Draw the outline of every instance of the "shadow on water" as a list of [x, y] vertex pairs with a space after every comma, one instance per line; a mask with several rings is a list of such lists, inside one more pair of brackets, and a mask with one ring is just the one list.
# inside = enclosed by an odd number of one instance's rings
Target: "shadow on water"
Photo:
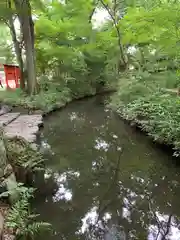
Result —
[[82, 100], [71, 104], [61, 111], [57, 112], [46, 118], [45, 125], [41, 138], [41, 148], [45, 156], [48, 160], [46, 164], [45, 181], [35, 199], [35, 207], [41, 215], [42, 220], [51, 222], [53, 229], [52, 236], [48, 235], [38, 237], [38, 239], [47, 240], [65, 239], [69, 240], [84, 239], [125, 240], [134, 239], [163, 240], [167, 239], [172, 240], [180, 240], [180, 224], [179, 220], [180, 214], [179, 202], [180, 192], [180, 169], [173, 164], [171, 156], [157, 148], [143, 135], [131, 128], [110, 111], [104, 108], [101, 99], [97, 98]]

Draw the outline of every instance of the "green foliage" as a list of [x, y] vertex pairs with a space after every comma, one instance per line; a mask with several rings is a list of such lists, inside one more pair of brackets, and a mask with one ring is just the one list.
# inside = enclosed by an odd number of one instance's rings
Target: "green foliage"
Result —
[[[175, 151], [176, 149], [175, 155], [179, 155], [180, 151], [180, 129], [179, 125], [180, 117], [180, 99], [174, 94], [165, 93], [164, 89], [170, 84], [173, 89], [177, 84], [177, 78], [173, 83], [175, 73], [170, 73], [166, 72], [166, 74], [156, 74], [150, 75], [149, 80], [146, 78], [128, 78], [121, 80], [124, 83], [119, 86], [119, 90], [112, 99], [111, 106], [113, 108], [124, 118], [137, 124], [142, 130], [146, 132], [156, 141], [174, 146]], [[172, 77], [172, 83], [171, 80], [171, 75]]]
[[41, 154], [35, 149], [33, 149], [31, 145], [25, 140], [19, 137], [16, 137], [12, 139], [6, 139], [6, 143], [7, 157], [8, 161], [11, 165], [16, 167], [17, 166], [21, 167], [29, 171], [34, 171], [39, 170], [42, 168], [42, 164], [44, 161], [44, 160]]
[[33, 188], [27, 188], [21, 185], [19, 188], [20, 190], [20, 199], [13, 205], [8, 214], [6, 222], [6, 226], [11, 229], [18, 239], [34, 239], [37, 233], [38, 235], [40, 231], [42, 231], [49, 230], [51, 225], [49, 223], [43, 222], [37, 222], [36, 219], [38, 216], [37, 214], [33, 214], [31, 211], [30, 206], [29, 199], [32, 198], [34, 190]]
[[[179, 87], [180, 83], [180, 78], [178, 72], [180, 60], [179, 37], [180, 31], [179, 24], [179, 20], [180, 1], [162, 1], [158, 0], [152, 1], [139, 0], [115, 1], [87, 1], [83, 0], [60, 2], [58, 0], [50, 1], [36, 1], [32, 0], [31, 5], [33, 14], [37, 17], [35, 21], [35, 39], [37, 72], [41, 90], [39, 94], [30, 97], [18, 90], [11, 92], [2, 92], [0, 96], [0, 100], [15, 105], [20, 105], [30, 109], [41, 109], [47, 113], [55, 108], [63, 106], [73, 99], [94, 94], [105, 87], [116, 86], [118, 81], [118, 91], [112, 102], [114, 107], [124, 112], [124, 117], [134, 116], [133, 121], [137, 118], [136, 113], [140, 114], [147, 99], [148, 104], [153, 103], [152, 111], [141, 117], [147, 122], [153, 115], [155, 119], [155, 111], [159, 120], [159, 112], [158, 108], [163, 108], [166, 114], [165, 103], [160, 96], [164, 94], [164, 89], [173, 89]], [[92, 23], [92, 19], [93, 13], [103, 8], [109, 15], [109, 19], [97, 29]], [[121, 69], [122, 51], [124, 54], [124, 58], [127, 65], [128, 72], [120, 73]], [[166, 142], [173, 143], [170, 139], [155, 128], [160, 140], [163, 136]], [[167, 104], [169, 111], [174, 111], [171, 108], [171, 96], [173, 105], [176, 97], [168, 95], [169, 102]], [[149, 128], [150, 134], [156, 139], [155, 132]], [[168, 125], [163, 124], [163, 128], [168, 128]], [[135, 51], [130, 51], [133, 46]], [[8, 10], [5, 15], [9, 16]], [[170, 117], [167, 121], [171, 122]]]
[[65, 104], [71, 100], [71, 97], [67, 88], [63, 88], [62, 91], [57, 91], [53, 89], [49, 89], [48, 91], [42, 91], [37, 95], [29, 96], [25, 94], [18, 89], [13, 91], [7, 91], [1, 92], [0, 99], [0, 101], [14, 106], [20, 106], [24, 107], [28, 109], [36, 110], [40, 109], [44, 112], [48, 112], [56, 108], [64, 106]]
[[[180, 1], [158, 1], [136, 1], [136, 5], [131, 5], [127, 10], [123, 18], [119, 21], [118, 25], [123, 33], [122, 39], [123, 43], [135, 47], [135, 52], [128, 51], [129, 65], [134, 68], [125, 76], [120, 79], [117, 93], [112, 99], [111, 106], [124, 118], [134, 122], [150, 135], [154, 140], [168, 144], [173, 145], [179, 155], [180, 149], [179, 118], [180, 114], [179, 99], [173, 92], [180, 86], [179, 69], [179, 64], [180, 60], [179, 55], [179, 19]], [[172, 94], [168, 93], [172, 90]]]
[[108, 81], [108, 75], [112, 76], [112, 72], [106, 71], [108, 64], [108, 55], [111, 54], [114, 58], [113, 64], [111, 60], [111, 65], [117, 63], [118, 54], [116, 52], [116, 59], [111, 51], [115, 51], [117, 43], [117, 38], [113, 36], [111, 30], [104, 31], [99, 31], [94, 29], [89, 18], [91, 16], [94, 6], [92, 1], [79, 0], [75, 2], [69, 1], [65, 4], [54, 1], [45, 6], [45, 10], [40, 15], [35, 25], [36, 37], [37, 61], [37, 66], [38, 74], [41, 76], [42, 72], [48, 76], [50, 71], [52, 77], [55, 81], [51, 84], [57, 83], [62, 84], [62, 82], [66, 82], [66, 87], [70, 89], [71, 94], [73, 98], [80, 96], [94, 94], [99, 86], [99, 82], [102, 81], [106, 84]]
[[169, 94], [163, 94], [160, 92], [152, 95], [148, 97], [138, 99], [130, 103], [122, 110], [122, 114], [126, 119], [133, 120], [145, 131], [151, 136], [152, 136], [155, 141], [162, 142], [168, 144], [173, 145], [177, 151], [176, 154], [180, 152], [180, 129], [179, 125], [180, 117], [180, 101], [178, 97], [173, 97]]
[[119, 90], [116, 95], [114, 99], [114, 102], [116, 97], [117, 101], [121, 100], [124, 103], [122, 104], [126, 103], [126, 104], [132, 101], [137, 99], [142, 96], [146, 96], [146, 95], [150, 94], [153, 89], [153, 85], [149, 84], [144, 81], [144, 79], [142, 80], [140, 73], [139, 74], [134, 76], [135, 75], [128, 76], [131, 78], [129, 79], [128, 80], [127, 76], [121, 78], [120, 82], [119, 80], [119, 84], [118, 88]]
[[11, 40], [10, 32], [8, 28], [5, 24], [0, 23], [0, 64], [3, 63], [1, 64], [7, 63], [5, 64], [10, 63], [11, 65], [14, 61], [15, 56], [12, 52], [12, 45], [10, 40]]
[[[3, 92], [1, 98], [10, 103], [14, 102], [15, 105], [22, 105], [32, 109], [33, 108], [51, 110], [56, 106], [60, 106], [74, 98], [82, 97], [88, 95], [93, 95], [103, 87], [109, 87], [117, 78], [117, 72], [119, 56], [119, 52], [117, 42], [117, 37], [111, 23], [107, 24], [110, 28], [105, 25], [100, 29], [95, 29], [91, 20], [94, 12], [101, 7], [95, 1], [87, 0], [68, 1], [65, 3], [56, 1], [30, 1], [33, 14], [37, 17], [34, 21], [35, 35], [36, 61], [36, 68], [39, 82], [42, 90], [39, 95], [31, 97], [26, 96], [17, 92], [9, 94]], [[44, 76], [47, 76], [51, 84], [44, 86]], [[16, 13], [15, 7], [12, 0], [13, 18]], [[3, 22], [8, 22], [9, 13]]]

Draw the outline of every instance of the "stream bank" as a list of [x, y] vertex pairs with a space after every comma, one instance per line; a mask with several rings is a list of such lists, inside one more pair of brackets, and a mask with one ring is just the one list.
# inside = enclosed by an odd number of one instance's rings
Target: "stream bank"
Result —
[[80, 95], [73, 94], [73, 92], [69, 93], [70, 89], [68, 91], [65, 87], [65, 89], [62, 88], [62, 91], [53, 90], [45, 91], [41, 90], [39, 94], [33, 96], [29, 96], [24, 93], [19, 89], [6, 91], [1, 93], [0, 97], [0, 101], [1, 105], [7, 105], [11, 108], [15, 109], [15, 111], [19, 111], [24, 113], [33, 114], [42, 114], [43, 116], [47, 116], [48, 114], [52, 112], [60, 109], [64, 107], [71, 102], [76, 100], [103, 94], [115, 92], [116, 90], [115, 86], [103, 86], [105, 87], [98, 88], [98, 91], [96, 88], [88, 89], [80, 94]]
[[52, 223], [53, 235], [41, 235], [37, 240], [54, 240], [63, 238], [68, 240], [81, 239], [99, 239], [110, 240], [115, 239], [115, 235], [121, 236], [121, 239], [157, 239], [157, 235], [163, 237], [166, 232], [168, 239], [175, 240], [179, 240], [180, 236], [179, 226], [180, 222], [179, 202], [180, 192], [179, 182], [180, 180], [180, 169], [173, 160], [172, 156], [158, 148], [145, 136], [129, 126], [110, 110], [104, 107], [104, 99], [99, 97], [83, 100], [71, 103], [65, 108], [46, 117], [44, 123], [44, 128], [41, 135], [39, 144], [43, 152], [46, 159], [46, 167], [44, 176], [46, 181], [41, 190], [36, 196], [34, 203], [34, 207], [40, 214], [40, 219]]
[[42, 124], [42, 115], [28, 115], [17, 113], [11, 113], [11, 108], [3, 106], [0, 111], [0, 239], [7, 240], [14, 239], [17, 237], [22, 237], [32, 235], [45, 224], [49, 225], [45, 223], [38, 223], [30, 210], [30, 200], [33, 196], [34, 189], [31, 187], [36, 187], [36, 178], [37, 172], [42, 171], [44, 166], [44, 160], [42, 156], [38, 151], [35, 143], [39, 128]]
[[[170, 74], [167, 71], [163, 73], [157, 73], [145, 75], [145, 71], [141, 76], [130, 74], [124, 78], [119, 79], [119, 86], [117, 87], [117, 91], [112, 97], [109, 105], [113, 110], [117, 112], [120, 117], [126, 120], [139, 127], [142, 131], [147, 133], [155, 142], [166, 145], [172, 147], [174, 155], [178, 157], [180, 154], [180, 129], [179, 125], [180, 119], [180, 97], [171, 90], [174, 89], [173, 81]], [[174, 80], [179, 81], [174, 72], [173, 74]]]

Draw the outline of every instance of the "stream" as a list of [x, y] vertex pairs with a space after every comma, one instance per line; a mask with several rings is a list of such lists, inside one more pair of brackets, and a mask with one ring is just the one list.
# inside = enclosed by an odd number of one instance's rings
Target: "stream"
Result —
[[35, 208], [40, 215], [42, 220], [52, 223], [52, 233], [42, 235], [38, 237], [38, 240], [77, 240], [81, 239], [92, 240], [128, 240], [132, 239], [145, 240], [180, 240], [180, 168], [175, 162], [171, 155], [159, 148], [146, 136], [130, 126], [119, 118], [116, 114], [105, 108], [103, 100], [101, 96], [74, 102], [70, 104], [65, 108], [52, 114], [45, 119], [44, 127], [40, 139], [41, 148], [46, 158], [45, 184], [41, 188], [35, 199]]

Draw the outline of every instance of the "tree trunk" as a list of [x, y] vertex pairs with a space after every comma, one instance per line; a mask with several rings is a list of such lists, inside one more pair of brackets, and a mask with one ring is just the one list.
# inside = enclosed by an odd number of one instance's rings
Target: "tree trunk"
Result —
[[142, 71], [146, 70], [145, 67], [145, 62], [146, 64], [144, 53], [143, 48], [140, 47], [139, 49], [141, 60], [140, 58], [140, 63], [141, 69]]
[[29, 1], [30, 0], [14, 0], [15, 5], [18, 15], [21, 26], [25, 47], [26, 57], [27, 79], [27, 89], [29, 94], [36, 94], [37, 92], [37, 82], [36, 75], [35, 58], [34, 39], [34, 29], [31, 12], [31, 7]]
[[34, 50], [31, 33], [30, 27], [30, 23], [28, 18], [27, 18], [25, 19], [24, 20], [24, 24], [23, 22], [24, 27], [24, 31], [25, 35], [24, 37], [26, 53], [27, 72], [28, 82], [28, 90], [30, 94], [32, 94], [36, 93], [36, 80], [35, 65]]
[[[25, 86], [24, 71], [22, 55], [22, 51], [20, 47], [19, 42], [18, 42], [16, 33], [14, 25], [13, 16], [11, 15], [9, 19], [9, 26], [11, 33], [12, 39], [14, 46], [15, 49], [17, 62], [19, 66], [21, 72], [20, 77], [20, 87], [21, 89], [25, 89]], [[11, 2], [12, 1], [8, 0], [8, 6], [10, 10], [11, 8]]]
[[117, 20], [116, 19], [116, 0], [114, 3], [114, 8], [112, 13], [111, 10], [108, 5], [108, 4], [105, 3], [104, 0], [100, 0], [100, 1], [105, 9], [106, 9], [113, 22], [114, 26], [116, 30], [119, 50], [120, 51], [121, 59], [119, 60], [118, 67], [118, 71], [125, 71], [127, 68], [128, 63], [124, 52], [123, 46], [121, 42], [121, 34], [119, 29]]

